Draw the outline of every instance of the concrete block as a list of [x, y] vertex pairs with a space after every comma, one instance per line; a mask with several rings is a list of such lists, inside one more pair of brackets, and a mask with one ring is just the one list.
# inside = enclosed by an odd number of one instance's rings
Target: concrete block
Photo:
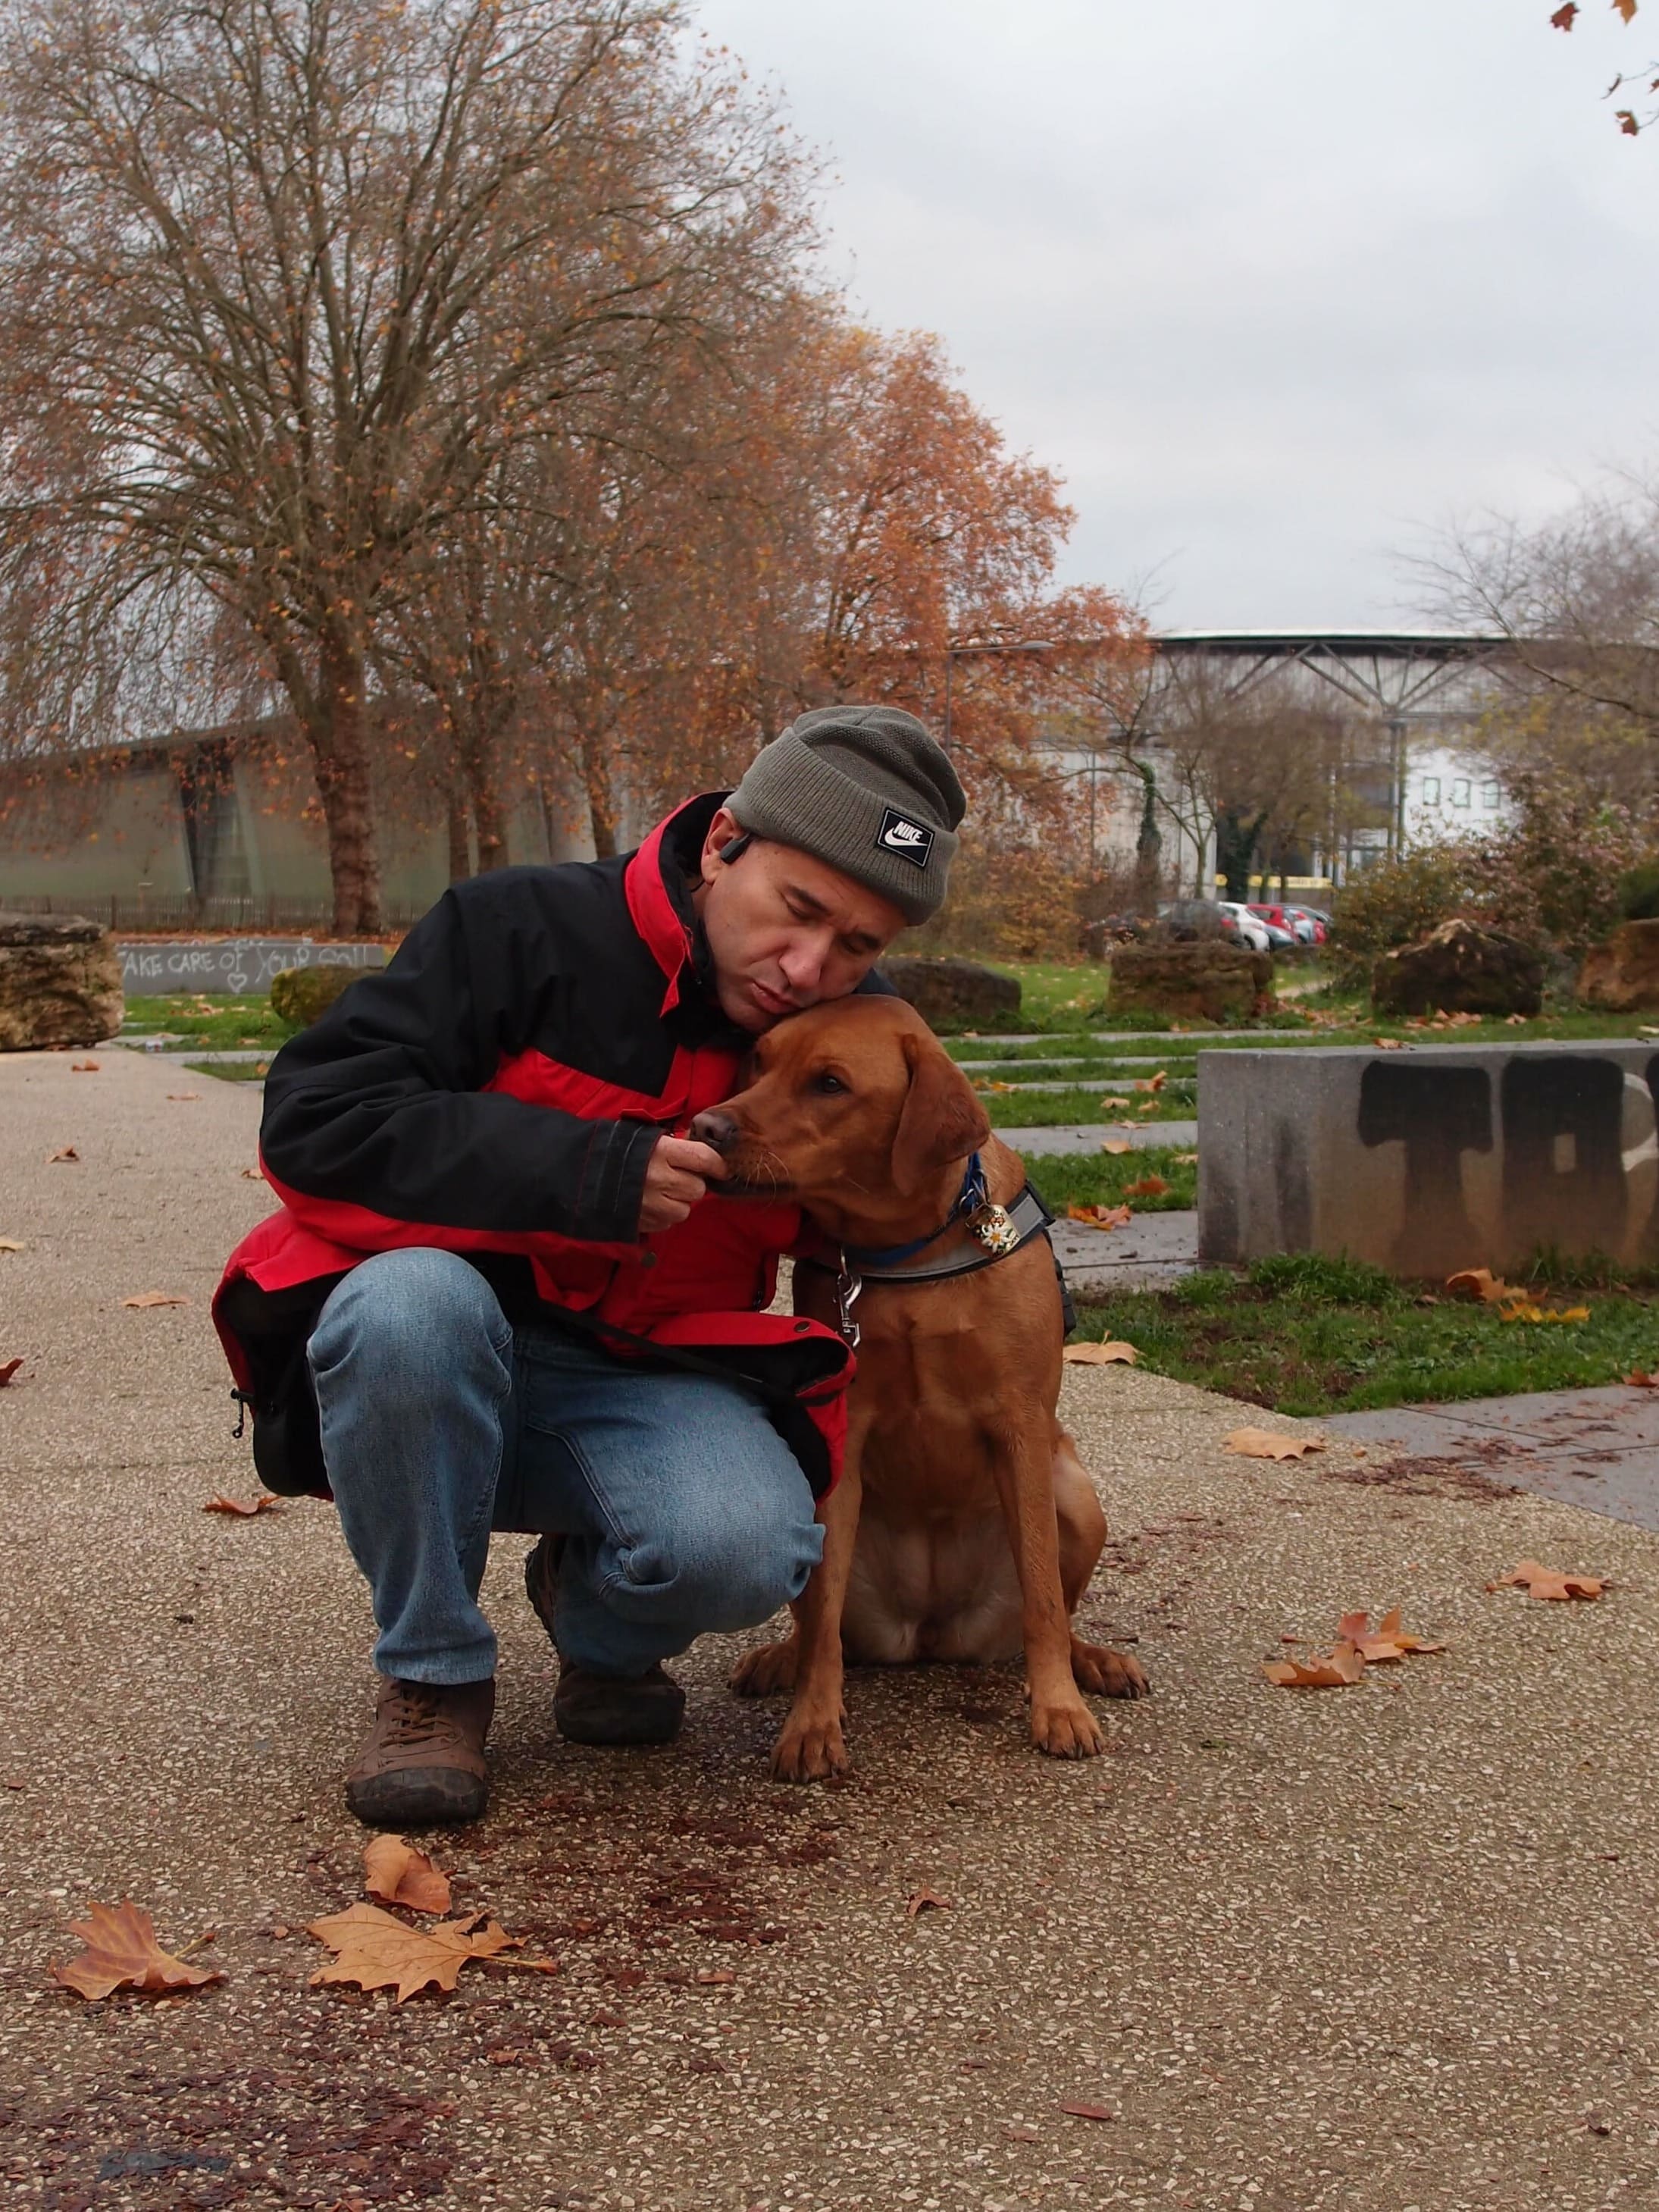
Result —
[[1407, 1278], [1442, 1276], [1462, 1267], [1518, 1267], [1541, 1245], [1574, 1255], [1596, 1251], [1632, 1264], [1659, 1262], [1659, 1141], [1655, 1140], [1659, 1047], [1639, 1040], [1495, 1046], [1423, 1045], [1386, 1053], [1365, 1048], [1203, 1052], [1199, 1054], [1199, 1255], [1201, 1264], [1238, 1263], [1279, 1252], [1348, 1253]]

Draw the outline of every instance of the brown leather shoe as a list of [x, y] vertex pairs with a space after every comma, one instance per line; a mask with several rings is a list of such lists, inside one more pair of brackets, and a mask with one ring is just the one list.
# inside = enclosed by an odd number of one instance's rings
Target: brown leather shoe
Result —
[[560, 1734], [570, 1741], [595, 1746], [653, 1745], [672, 1741], [680, 1731], [685, 1702], [684, 1690], [656, 1663], [638, 1679], [602, 1674], [564, 1661], [554, 1698], [555, 1720]]
[[483, 1814], [489, 1789], [484, 1746], [495, 1705], [494, 1679], [458, 1686], [437, 1686], [388, 1679], [382, 1681], [371, 1732], [347, 1778], [346, 1803], [356, 1818], [371, 1826], [398, 1826], [471, 1821]]

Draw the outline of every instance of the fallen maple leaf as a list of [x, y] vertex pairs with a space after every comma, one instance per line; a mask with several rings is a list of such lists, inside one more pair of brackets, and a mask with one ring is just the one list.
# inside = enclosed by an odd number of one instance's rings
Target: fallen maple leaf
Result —
[[1397, 1051], [1403, 1048], [1401, 1040], [1378, 1036], [1371, 1039], [1375, 1048], [1382, 1051]]
[[1130, 1140], [1119, 1139], [1103, 1140], [1099, 1148], [1104, 1155], [1121, 1156], [1132, 1152], [1135, 1148]]
[[1224, 1449], [1237, 1455], [1279, 1461], [1299, 1458], [1309, 1453], [1326, 1449], [1324, 1437], [1300, 1437], [1246, 1426], [1231, 1432], [1224, 1440]]
[[907, 1914], [914, 1918], [926, 1909], [951, 1909], [951, 1901], [928, 1887], [922, 1887], [913, 1893], [907, 1902]]
[[1458, 1271], [1446, 1279], [1444, 1288], [1455, 1295], [1467, 1295], [1486, 1304], [1499, 1304], [1524, 1295], [1484, 1267]]
[[1197, 1151], [1178, 1152], [1174, 1155], [1175, 1164], [1196, 1164], [1199, 1158]]
[[261, 1181], [264, 1180], [262, 1169], [257, 1167], [246, 1167], [240, 1170], [241, 1178], [246, 1179]]
[[78, 1163], [80, 1156], [76, 1146], [72, 1145], [61, 1147], [48, 1155], [46, 1164]]
[[698, 1970], [695, 1978], [697, 1984], [703, 1986], [721, 1985], [735, 1984], [738, 1977], [733, 1970], [726, 1968], [714, 1969], [706, 1968]]
[[376, 1836], [365, 1848], [363, 1855], [365, 1887], [371, 1896], [419, 1911], [441, 1914], [448, 1911], [452, 1897], [450, 1879], [422, 1852], [408, 1845], [400, 1836], [383, 1834]]
[[1590, 1319], [1590, 1308], [1583, 1305], [1568, 1308], [1548, 1308], [1524, 1299], [1518, 1299], [1515, 1304], [1500, 1308], [1498, 1317], [1501, 1322], [1530, 1324], [1576, 1323]]
[[280, 1510], [280, 1501], [277, 1496], [262, 1492], [249, 1501], [240, 1501], [216, 1492], [204, 1505], [204, 1511], [241, 1517], [253, 1517], [264, 1513]]
[[22, 1243], [13, 1239], [0, 1237], [0, 1252], [20, 1252], [27, 1248]]
[[82, 1938], [86, 1948], [67, 1964], [52, 1966], [52, 1977], [90, 2001], [100, 2001], [122, 1987], [155, 1996], [221, 1981], [225, 1978], [221, 1971], [193, 1967], [158, 1947], [151, 1917], [126, 1899], [118, 1908], [91, 1902], [87, 1921], [69, 1923], [70, 1932]]
[[[493, 1958], [523, 1940], [511, 1937], [491, 1918], [481, 1930], [477, 1924], [486, 1916], [477, 1914], [419, 1929], [374, 1905], [359, 1903], [309, 1925], [308, 1930], [337, 1955], [310, 1978], [312, 1985], [349, 1983], [366, 1990], [395, 1986], [398, 2003], [431, 1984], [453, 1992], [462, 1967], [471, 1960]], [[501, 1960], [501, 1964], [550, 1969], [550, 1962]]]
[[1267, 1679], [1279, 1686], [1312, 1688], [1352, 1686], [1362, 1677], [1365, 1662], [1362, 1655], [1351, 1644], [1339, 1644], [1330, 1654], [1313, 1654], [1308, 1661], [1290, 1658], [1262, 1663], [1262, 1671]]
[[1164, 1090], [1168, 1080], [1166, 1070], [1159, 1069], [1152, 1078], [1136, 1079], [1133, 1087], [1136, 1091], [1157, 1094]]
[[1555, 1601], [1597, 1600], [1609, 1585], [1608, 1578], [1569, 1574], [1548, 1568], [1534, 1560], [1524, 1560], [1510, 1572], [1486, 1586], [1489, 1592], [1510, 1586], [1525, 1587], [1530, 1597]]
[[125, 1308], [141, 1309], [181, 1305], [190, 1303], [188, 1297], [182, 1294], [170, 1294], [156, 1289], [123, 1298], [121, 1304]]
[[1163, 1177], [1155, 1173], [1148, 1173], [1135, 1182], [1126, 1187], [1123, 1194], [1125, 1198], [1160, 1196], [1167, 1194], [1170, 1186]]
[[0, 1363], [0, 1389], [9, 1385], [15, 1376], [24, 1363], [22, 1358], [19, 1357]]
[[1339, 1646], [1345, 1644], [1357, 1650], [1367, 1664], [1390, 1663], [1411, 1653], [1433, 1653], [1443, 1651], [1443, 1644], [1427, 1641], [1403, 1631], [1401, 1607], [1395, 1607], [1380, 1620], [1376, 1631], [1370, 1630], [1368, 1612], [1358, 1611], [1344, 1614], [1338, 1626]]
[[1621, 1377], [1622, 1381], [1626, 1386], [1650, 1389], [1659, 1389], [1659, 1376], [1646, 1370], [1635, 1370]]
[[100, 1072], [100, 1063], [95, 1060], [88, 1060], [71, 1064], [71, 1073]]
[[1101, 1204], [1087, 1205], [1074, 1204], [1067, 1207], [1067, 1218], [1097, 1230], [1110, 1231], [1127, 1224], [1133, 1218], [1132, 1210], [1127, 1204], [1109, 1207]]
[[1062, 2101], [1058, 2108], [1062, 2113], [1097, 2122], [1109, 2122], [1116, 2117], [1111, 2110], [1102, 2106], [1083, 2102]]
[[974, 1089], [983, 1093], [1010, 1093], [1017, 1088], [1013, 1083], [994, 1079], [975, 1081]]
[[201, 1094], [192, 1092], [176, 1094], [167, 1094], [169, 1103], [192, 1103], [199, 1100]]
[[1066, 1346], [1062, 1356], [1064, 1362], [1084, 1364], [1136, 1364], [1139, 1358], [1138, 1349], [1127, 1342], [1118, 1340], [1103, 1340]]

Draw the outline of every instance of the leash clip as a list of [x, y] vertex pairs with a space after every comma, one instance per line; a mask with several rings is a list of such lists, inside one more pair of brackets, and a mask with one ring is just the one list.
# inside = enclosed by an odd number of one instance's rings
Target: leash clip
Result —
[[862, 1277], [856, 1269], [849, 1265], [843, 1252], [835, 1288], [838, 1331], [849, 1349], [856, 1352], [861, 1339], [861, 1330], [853, 1311], [864, 1287]]

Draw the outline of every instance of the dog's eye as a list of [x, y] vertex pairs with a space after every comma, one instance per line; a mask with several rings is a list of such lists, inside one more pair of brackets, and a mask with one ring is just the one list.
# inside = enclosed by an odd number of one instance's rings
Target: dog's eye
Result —
[[813, 1090], [822, 1095], [839, 1095], [846, 1092], [848, 1087], [839, 1077], [828, 1071], [820, 1071], [813, 1079]]

